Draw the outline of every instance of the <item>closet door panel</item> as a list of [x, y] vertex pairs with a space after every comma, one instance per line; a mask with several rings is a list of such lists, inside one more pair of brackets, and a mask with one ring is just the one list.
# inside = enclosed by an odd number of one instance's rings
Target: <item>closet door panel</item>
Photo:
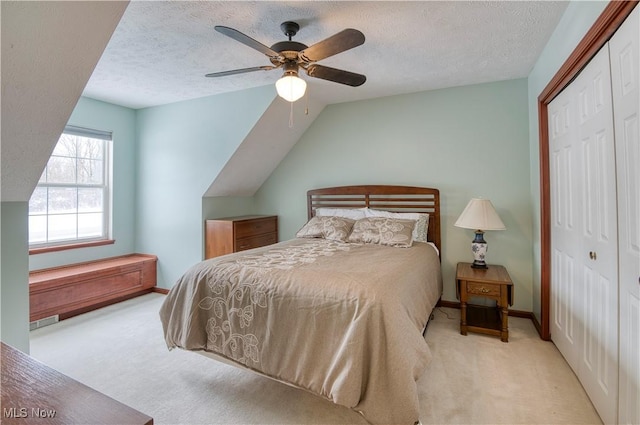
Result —
[[619, 251], [620, 313], [620, 337], [619, 424], [640, 424], [640, 213], [640, 139], [639, 108], [640, 102], [639, 91], [640, 59], [640, 8], [636, 7], [610, 41], [612, 88], [614, 107], [614, 120], [616, 136], [616, 152], [618, 195]]
[[551, 338], [572, 368], [579, 364], [582, 344], [582, 303], [576, 264], [580, 251], [580, 226], [581, 215], [578, 207], [581, 195], [577, 185], [581, 171], [575, 167], [580, 165], [577, 159], [579, 154], [578, 145], [575, 141], [577, 137], [577, 107], [574, 101], [575, 93], [569, 86], [549, 104], [549, 122], [551, 197], [551, 208], [553, 243], [551, 287]]
[[618, 284], [616, 204], [615, 155], [610, 71], [608, 46], [605, 45], [580, 74], [572, 84], [578, 94], [578, 137], [580, 148], [582, 202], [580, 206], [582, 218], [580, 259], [584, 310], [583, 349], [577, 374], [604, 422], [615, 423], [617, 418], [618, 369]]
[[552, 339], [575, 372], [604, 422], [616, 423], [618, 411], [618, 289], [615, 159], [612, 102], [608, 47], [604, 46], [601, 50], [562, 93], [549, 104], [552, 205], [552, 228], [551, 335]]

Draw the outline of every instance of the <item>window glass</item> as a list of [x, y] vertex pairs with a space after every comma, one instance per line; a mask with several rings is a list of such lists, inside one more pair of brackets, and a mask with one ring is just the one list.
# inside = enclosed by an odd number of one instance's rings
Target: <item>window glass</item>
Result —
[[108, 239], [109, 235], [108, 219], [110, 215], [109, 194], [110, 169], [108, 161], [111, 138], [111, 133], [68, 126], [56, 145], [29, 202], [29, 244], [33, 247], [37, 247], [95, 240]]

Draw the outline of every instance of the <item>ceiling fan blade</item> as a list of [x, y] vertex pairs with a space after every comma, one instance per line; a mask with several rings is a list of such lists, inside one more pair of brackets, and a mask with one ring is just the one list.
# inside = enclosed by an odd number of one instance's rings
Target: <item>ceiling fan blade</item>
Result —
[[299, 57], [306, 62], [315, 62], [350, 49], [358, 46], [364, 43], [365, 37], [363, 33], [354, 29], [346, 29], [299, 52]]
[[351, 86], [356, 87], [362, 85], [366, 80], [366, 76], [364, 75], [316, 64], [312, 64], [305, 68], [309, 76], [326, 80]]
[[281, 58], [280, 54], [269, 47], [242, 33], [239, 31], [229, 27], [221, 26], [215, 26], [214, 29], [222, 34], [223, 34], [264, 54], [271, 58]]
[[265, 70], [271, 70], [277, 68], [276, 66], [259, 66], [257, 67], [245, 68], [233, 70], [218, 72], [206, 74], [205, 77], [219, 77], [232, 75], [251, 72]]

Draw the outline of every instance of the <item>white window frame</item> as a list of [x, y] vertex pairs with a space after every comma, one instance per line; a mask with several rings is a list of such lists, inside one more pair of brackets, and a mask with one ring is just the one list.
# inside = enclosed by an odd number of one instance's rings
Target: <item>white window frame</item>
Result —
[[[112, 132], [103, 131], [68, 125], [64, 130], [62, 136], [67, 135], [77, 136], [81, 138], [99, 139], [103, 141], [103, 170], [102, 183], [77, 183], [77, 174], [75, 183], [64, 183], [48, 182], [40, 180], [35, 188], [75, 188], [76, 190], [86, 188], [99, 188], [103, 190], [102, 209], [102, 225], [101, 236], [78, 237], [78, 221], [82, 214], [77, 208], [78, 200], [76, 195], [76, 212], [67, 214], [76, 216], [76, 237], [63, 239], [51, 239], [49, 225], [47, 223], [45, 241], [40, 240], [32, 243], [31, 232], [29, 236], [29, 248], [35, 250], [65, 247], [72, 248], [103, 241], [111, 242], [111, 226], [112, 204], [111, 200], [112, 178]], [[47, 199], [45, 212], [32, 213], [30, 199], [29, 218], [46, 216], [49, 222], [49, 200]], [[76, 161], [80, 158], [76, 151]], [[48, 171], [46, 167], [42, 175]]]

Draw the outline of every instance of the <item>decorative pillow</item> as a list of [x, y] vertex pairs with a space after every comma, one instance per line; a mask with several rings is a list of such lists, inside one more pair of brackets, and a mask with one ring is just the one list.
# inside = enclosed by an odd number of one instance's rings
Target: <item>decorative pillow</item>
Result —
[[400, 247], [410, 247], [413, 241], [412, 234], [416, 222], [413, 220], [408, 220], [379, 217], [370, 217], [356, 221], [352, 231], [348, 238], [348, 242], [359, 243], [368, 243]]
[[383, 217], [400, 219], [411, 220], [415, 220], [416, 222], [413, 232], [413, 240], [417, 242], [428, 242], [428, 236], [429, 215], [426, 213], [400, 213], [381, 210], [367, 209], [366, 214], [367, 217]]
[[345, 208], [317, 208], [315, 211], [315, 216], [336, 216], [356, 220], [366, 217], [366, 211], [368, 208], [351, 209]]
[[296, 237], [303, 238], [323, 238], [328, 240], [332, 240], [345, 242], [351, 231], [355, 221], [347, 218], [332, 216], [315, 216], [308, 221], [296, 234]]

